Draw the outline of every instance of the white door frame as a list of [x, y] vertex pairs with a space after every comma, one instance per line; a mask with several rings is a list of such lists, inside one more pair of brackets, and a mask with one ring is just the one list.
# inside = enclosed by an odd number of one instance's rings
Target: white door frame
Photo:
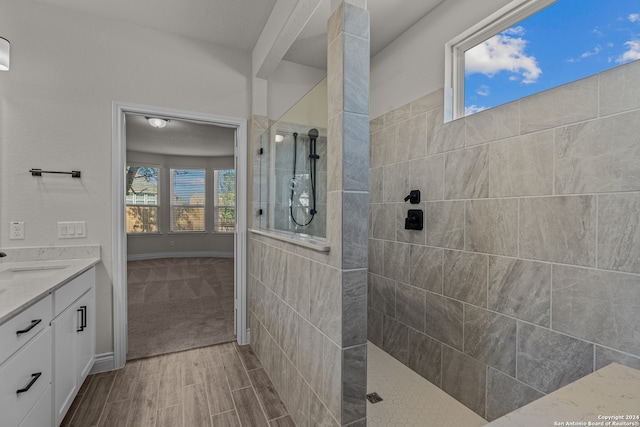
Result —
[[172, 119], [178, 119], [226, 127], [235, 128], [236, 198], [236, 230], [234, 238], [235, 274], [234, 292], [235, 332], [239, 344], [248, 344], [248, 336], [246, 317], [247, 310], [246, 285], [247, 181], [247, 119], [224, 116], [114, 101], [112, 109], [113, 118], [112, 127], [112, 195], [113, 217], [113, 328], [114, 350], [114, 368], [119, 369], [125, 365], [127, 349], [127, 259], [125, 221], [125, 202], [126, 131], [125, 114], [130, 113]]

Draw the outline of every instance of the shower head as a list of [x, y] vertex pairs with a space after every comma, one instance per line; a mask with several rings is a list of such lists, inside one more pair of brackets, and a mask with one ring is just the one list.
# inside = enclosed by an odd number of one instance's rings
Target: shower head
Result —
[[319, 136], [319, 132], [317, 129], [313, 128], [309, 130], [308, 135], [309, 138], [314, 140]]

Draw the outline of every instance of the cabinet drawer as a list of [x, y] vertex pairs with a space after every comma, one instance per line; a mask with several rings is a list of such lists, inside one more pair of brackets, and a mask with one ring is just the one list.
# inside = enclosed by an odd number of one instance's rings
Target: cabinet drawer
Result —
[[58, 289], [54, 293], [54, 317], [61, 313], [63, 311], [77, 299], [88, 290], [90, 289], [95, 282], [95, 268], [91, 268], [85, 272], [70, 281]]
[[[50, 328], [46, 328], [43, 332], [12, 356], [0, 370], [0, 414], [2, 414], [2, 425], [10, 427], [17, 426], [34, 406], [46, 388], [50, 386], [52, 366], [51, 359], [52, 344]], [[27, 391], [19, 393], [16, 391], [27, 388], [31, 384]], [[37, 373], [41, 374], [36, 378]]]
[[9, 320], [0, 327], [0, 358], [0, 365], [39, 332], [49, 325], [52, 318], [52, 298], [49, 294], [48, 296]]
[[20, 427], [51, 427], [52, 423], [51, 419], [52, 407], [52, 401], [51, 386], [48, 386], [47, 388], [35, 405], [24, 419], [20, 425]]

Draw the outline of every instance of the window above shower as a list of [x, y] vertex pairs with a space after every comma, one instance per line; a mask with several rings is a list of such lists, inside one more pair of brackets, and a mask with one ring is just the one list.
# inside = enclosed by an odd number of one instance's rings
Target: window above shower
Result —
[[254, 164], [254, 174], [258, 178], [254, 192], [254, 200], [257, 204], [258, 216], [255, 222], [260, 229], [288, 233], [293, 235], [326, 238], [327, 170], [327, 87], [325, 78], [313, 88], [279, 119], [271, 123], [268, 129], [260, 138]]
[[513, 0], [503, 8], [447, 43], [445, 51], [447, 55], [445, 78], [446, 95], [445, 99], [446, 121], [472, 114], [586, 77], [640, 58], [640, 10], [637, 2], [625, 0]]

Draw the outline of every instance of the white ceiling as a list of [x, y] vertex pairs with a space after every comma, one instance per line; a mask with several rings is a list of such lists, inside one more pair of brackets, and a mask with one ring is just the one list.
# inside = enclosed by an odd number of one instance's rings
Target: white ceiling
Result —
[[132, 24], [189, 37], [212, 42], [225, 46], [248, 51], [252, 50], [277, 0], [35, 0], [41, 3], [57, 6], [92, 15], [127, 22]]
[[[41, 0], [33, 0], [42, 3], [68, 9], [73, 11], [206, 41], [248, 52], [252, 51], [277, 0]], [[127, 149], [135, 151], [173, 155], [200, 156], [233, 156], [234, 130], [217, 126], [200, 124], [183, 121], [171, 121], [165, 129], [151, 128], [143, 116], [128, 115], [127, 120]], [[371, 18], [371, 56], [375, 55], [444, 0], [367, 0]], [[283, 59], [326, 70], [326, 23], [330, 14], [330, 0], [323, 0]]]
[[151, 127], [145, 117], [137, 115], [127, 114], [126, 119], [126, 138], [127, 150], [149, 153], [186, 156], [204, 156], [213, 157], [234, 155], [235, 129], [213, 125], [196, 123], [178, 120], [170, 120], [165, 128], [160, 129]]
[[[371, 27], [370, 42], [371, 57], [373, 57], [414, 24], [445, 0], [367, 0], [367, 7], [370, 13], [370, 23]], [[293, 62], [326, 70], [326, 54], [327, 50], [326, 29], [326, 23], [330, 14], [330, 0], [324, 0], [318, 8], [283, 59]]]
[[[35, 0], [41, 3], [57, 6], [92, 15], [127, 22], [132, 24], [202, 40], [250, 52], [253, 48], [277, 0], [74, 0]], [[444, 0], [367, 0], [371, 18], [371, 56], [375, 55]], [[326, 23], [330, 13], [330, 0], [323, 0], [321, 4], [284, 59], [322, 69], [326, 69]]]

